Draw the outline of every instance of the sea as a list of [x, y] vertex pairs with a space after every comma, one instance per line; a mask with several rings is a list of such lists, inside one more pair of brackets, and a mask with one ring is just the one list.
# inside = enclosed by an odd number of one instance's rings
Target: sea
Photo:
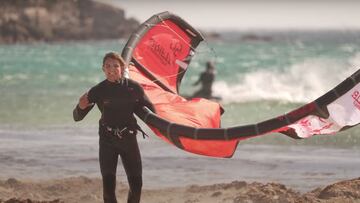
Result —
[[[0, 45], [0, 180], [11, 178], [32, 180], [55, 179], [78, 176], [101, 177], [98, 162], [98, 121], [100, 113], [95, 107], [83, 121], [75, 123], [72, 118], [72, 111], [81, 95], [91, 87], [104, 79], [101, 67], [102, 57], [109, 51], [121, 52], [127, 39], [118, 40], [85, 41]], [[250, 38], [248, 32], [231, 32], [223, 33], [220, 38], [210, 38], [201, 43], [183, 79], [180, 89], [180, 94], [189, 95], [195, 92], [199, 87], [192, 86], [204, 69], [207, 60], [215, 61], [216, 73], [213, 94], [222, 98], [220, 102], [225, 111], [222, 117], [222, 127], [229, 127], [256, 123], [288, 112], [316, 99], [334, 87], [360, 68], [360, 31], [348, 30], [311, 31], [253, 31]], [[231, 159], [206, 157], [185, 152], [161, 140], [139, 119], [140, 124], [151, 137], [144, 139], [138, 135], [143, 164], [144, 188], [175, 187], [196, 184], [201, 185], [237, 181], [278, 182], [303, 192], [341, 180], [360, 177], [360, 128], [356, 126], [348, 130], [332, 135], [321, 135], [302, 140], [294, 140], [280, 134], [271, 134], [241, 141], [234, 155]], [[119, 180], [126, 182], [125, 172], [119, 162], [118, 171]]]

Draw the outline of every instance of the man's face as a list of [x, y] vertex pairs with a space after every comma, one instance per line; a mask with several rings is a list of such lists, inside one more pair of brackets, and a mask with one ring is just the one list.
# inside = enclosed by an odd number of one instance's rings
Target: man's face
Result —
[[121, 78], [122, 74], [122, 68], [118, 60], [110, 58], [107, 58], [102, 68], [107, 79], [108, 80], [111, 82], [113, 82], [117, 81]]

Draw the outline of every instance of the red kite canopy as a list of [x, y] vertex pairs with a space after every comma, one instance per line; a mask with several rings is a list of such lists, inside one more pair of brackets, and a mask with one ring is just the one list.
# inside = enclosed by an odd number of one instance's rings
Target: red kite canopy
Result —
[[360, 121], [360, 71], [358, 71], [324, 95], [314, 101], [288, 113], [256, 124], [226, 128], [220, 128], [220, 118], [223, 111], [219, 104], [209, 100], [198, 98], [187, 100], [180, 96], [178, 91], [180, 84], [197, 46], [203, 39], [200, 33], [179, 17], [168, 12], [164, 12], [153, 16], [141, 25], [136, 32], [132, 34], [124, 49], [122, 54], [127, 64], [134, 62], [129, 68], [130, 78], [140, 83], [144, 89], [146, 94], [153, 103], [156, 110], [156, 115], [145, 107], [137, 115], [152, 128], [155, 134], [170, 143], [186, 151], [198, 154], [217, 157], [231, 157], [236, 149], [237, 145], [240, 140], [275, 132], [282, 133], [296, 139], [305, 138], [318, 134], [332, 134], [357, 125]]

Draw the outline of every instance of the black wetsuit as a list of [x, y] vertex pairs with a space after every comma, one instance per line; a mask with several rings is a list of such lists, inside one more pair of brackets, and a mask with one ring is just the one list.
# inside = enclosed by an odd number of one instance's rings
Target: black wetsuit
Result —
[[[100, 147], [99, 154], [100, 167], [103, 181], [103, 195], [105, 203], [110, 203], [117, 202], [115, 194], [116, 178], [116, 171], [118, 160], [118, 156], [120, 155], [127, 177], [129, 184], [128, 202], [135, 203], [140, 201], [142, 182], [142, 169], [141, 158], [136, 137], [138, 126], [134, 114], [138, 110], [144, 106], [148, 107], [154, 112], [153, 106], [146, 96], [141, 86], [133, 80], [127, 79], [118, 83], [114, 83], [107, 80], [103, 81], [89, 90], [88, 95], [89, 103], [96, 103], [101, 113], [101, 117], [99, 121], [99, 133], [100, 137], [99, 142]], [[77, 105], [73, 112], [74, 120], [77, 121], [82, 120], [94, 105], [90, 106], [83, 110]]]
[[201, 73], [201, 74], [198, 81], [193, 84], [196, 85], [200, 83], [200, 81], [202, 86], [201, 89], [194, 93], [193, 97], [201, 97], [206, 98], [208, 99], [212, 97], [212, 85], [215, 77], [214, 73], [205, 71], [206, 72]]

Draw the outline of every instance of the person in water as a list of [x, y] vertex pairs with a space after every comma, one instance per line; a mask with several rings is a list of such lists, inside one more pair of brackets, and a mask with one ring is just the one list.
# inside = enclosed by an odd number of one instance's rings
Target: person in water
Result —
[[120, 155], [127, 177], [129, 185], [128, 203], [136, 203], [140, 202], [141, 191], [142, 187], [142, 166], [141, 157], [136, 136], [138, 129], [144, 134], [139, 126], [134, 115], [138, 110], [145, 106], [155, 112], [154, 108], [141, 87], [138, 83], [130, 79], [123, 77], [125, 69], [125, 62], [119, 54], [111, 51], [104, 56], [102, 69], [105, 75], [106, 79], [93, 87], [86, 93], [81, 96], [78, 103], [73, 112], [73, 117], [75, 121], [79, 121], [83, 119], [92, 108], [96, 104], [101, 113], [101, 117], [99, 121], [99, 159], [103, 185], [103, 198], [105, 203], [117, 203], [115, 191], [116, 185], [116, 172], [118, 161], [118, 156]]
[[207, 61], [206, 66], [206, 70], [203, 72], [201, 74], [199, 78], [193, 85], [195, 86], [201, 83], [201, 89], [199, 90], [193, 94], [193, 97], [200, 97], [208, 99], [212, 98], [212, 85], [214, 81], [215, 77], [215, 68], [214, 64], [210, 61]]

